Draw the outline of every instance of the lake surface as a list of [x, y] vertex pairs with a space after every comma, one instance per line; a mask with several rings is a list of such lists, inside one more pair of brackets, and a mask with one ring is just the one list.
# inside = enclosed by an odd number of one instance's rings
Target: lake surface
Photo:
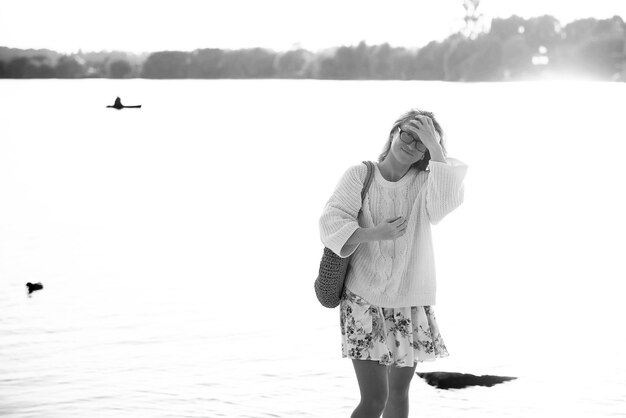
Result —
[[[487, 417], [619, 416], [626, 411], [626, 338], [621, 330], [626, 316], [624, 250], [626, 231], [623, 170], [626, 147], [622, 105], [626, 84], [587, 82], [547, 82], [454, 84], [437, 82], [236, 80], [0, 80], [0, 397], [0, 417], [348, 417], [358, 401], [358, 388], [350, 360], [341, 359], [338, 311], [319, 307], [312, 288], [322, 251], [317, 224], [322, 208], [344, 170], [362, 160], [376, 160], [393, 120], [411, 106], [434, 111], [447, 134], [448, 154], [469, 164], [464, 204], [433, 229], [438, 277], [437, 319], [451, 357], [417, 366], [421, 369], [518, 376], [518, 380], [493, 387], [446, 391], [434, 389], [416, 377], [411, 388], [412, 416]], [[127, 105], [142, 104], [142, 109], [108, 110], [117, 95]], [[42, 281], [44, 289], [27, 298], [24, 283]]]

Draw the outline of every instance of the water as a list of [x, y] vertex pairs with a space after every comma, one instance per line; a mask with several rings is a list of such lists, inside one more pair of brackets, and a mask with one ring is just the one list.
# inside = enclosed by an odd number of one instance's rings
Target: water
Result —
[[[341, 358], [337, 311], [318, 307], [312, 288], [321, 255], [317, 221], [323, 205], [346, 167], [378, 156], [391, 122], [412, 105], [433, 110], [447, 132], [449, 155], [469, 163], [465, 203], [433, 229], [438, 275], [437, 319], [452, 357], [418, 366], [423, 371], [442, 370], [519, 376], [518, 380], [490, 388], [441, 391], [415, 378], [410, 391], [414, 416], [494, 417], [617, 416], [626, 410], [625, 336], [620, 331], [626, 309], [621, 299], [624, 290], [623, 239], [625, 233], [622, 160], [626, 147], [618, 100], [626, 93], [624, 84], [581, 82], [458, 84], [427, 82], [240, 81], [54, 80], [0, 80], [2, 127], [0, 153], [0, 415], [10, 417], [347, 417], [358, 400], [358, 389], [350, 361]], [[105, 109], [119, 94], [124, 104], [143, 104], [142, 110]], [[45, 289], [27, 298], [24, 283], [42, 281]]]

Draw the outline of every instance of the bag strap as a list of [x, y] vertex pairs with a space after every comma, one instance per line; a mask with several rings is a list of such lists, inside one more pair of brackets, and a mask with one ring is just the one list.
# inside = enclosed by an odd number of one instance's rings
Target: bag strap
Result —
[[370, 161], [363, 161], [363, 162], [367, 167], [367, 173], [361, 194], [361, 202], [363, 205], [363, 202], [368, 191], [374, 176], [374, 164]]

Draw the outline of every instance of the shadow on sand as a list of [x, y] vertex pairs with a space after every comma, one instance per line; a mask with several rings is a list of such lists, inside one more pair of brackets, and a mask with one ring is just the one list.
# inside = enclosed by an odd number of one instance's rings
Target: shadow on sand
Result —
[[423, 379], [430, 385], [442, 389], [459, 389], [474, 386], [483, 386], [490, 387], [497, 384], [516, 379], [516, 377], [499, 376], [489, 375], [482, 375], [478, 376], [471, 374], [466, 374], [454, 372], [417, 372], [416, 374]]

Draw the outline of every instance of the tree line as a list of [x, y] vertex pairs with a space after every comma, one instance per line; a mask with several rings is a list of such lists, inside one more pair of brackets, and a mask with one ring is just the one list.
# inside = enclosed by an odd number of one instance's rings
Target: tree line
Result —
[[515, 80], [547, 72], [573, 71], [594, 76], [601, 79], [626, 81], [626, 24], [619, 15], [608, 19], [587, 18], [574, 21], [564, 26], [554, 17], [547, 15], [525, 19], [514, 15], [508, 18], [493, 18], [489, 29], [478, 33], [456, 33], [441, 41], [433, 41], [418, 49], [361, 43], [355, 46], [343, 46], [313, 53], [303, 48], [282, 52], [261, 48], [231, 50], [214, 48], [198, 49], [192, 52], [176, 51], [163, 51], [140, 55], [123, 52], [95, 52], [64, 55], [50, 50], [24, 50], [0, 48], [0, 78], [126, 78], [173, 79], [264, 78], [314, 79], [487, 81]]

